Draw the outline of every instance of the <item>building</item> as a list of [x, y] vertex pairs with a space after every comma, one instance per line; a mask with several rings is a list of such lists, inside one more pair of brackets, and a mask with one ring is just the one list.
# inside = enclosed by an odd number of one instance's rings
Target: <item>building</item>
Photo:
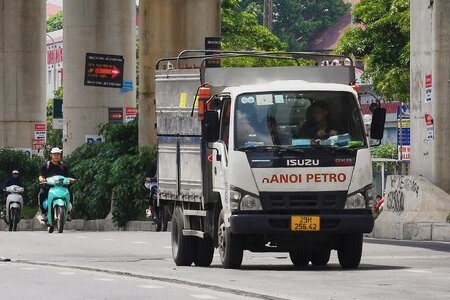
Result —
[[46, 98], [49, 99], [54, 97], [54, 91], [58, 89], [62, 85], [63, 79], [63, 29], [48, 33], [47, 32], [46, 53], [46, 63], [47, 67], [46, 70], [47, 72], [46, 77]]

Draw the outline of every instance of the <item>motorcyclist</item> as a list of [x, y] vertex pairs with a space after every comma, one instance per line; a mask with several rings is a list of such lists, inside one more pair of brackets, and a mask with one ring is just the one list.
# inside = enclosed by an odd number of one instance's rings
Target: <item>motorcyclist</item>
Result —
[[23, 187], [22, 181], [20, 180], [19, 175], [19, 171], [17, 170], [13, 170], [11, 175], [6, 181], [3, 187], [3, 189], [5, 189], [10, 186], [15, 185], [22, 187]]
[[[57, 147], [51, 149], [50, 154], [50, 160], [46, 161], [40, 170], [39, 175], [39, 183], [45, 183], [47, 178], [58, 175], [70, 178], [70, 182], [71, 184], [75, 182], [75, 179], [69, 177], [69, 168], [66, 163], [61, 161], [62, 155], [62, 150]], [[43, 206], [43, 201], [48, 198], [49, 187], [45, 185], [41, 185], [41, 188], [38, 197], [39, 206], [42, 213], [46, 215], [47, 211]], [[73, 197], [71, 192], [70, 195], [70, 202], [73, 203]]]

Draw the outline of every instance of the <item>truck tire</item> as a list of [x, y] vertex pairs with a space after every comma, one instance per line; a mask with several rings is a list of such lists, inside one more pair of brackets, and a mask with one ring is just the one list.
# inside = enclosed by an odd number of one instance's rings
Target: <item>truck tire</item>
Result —
[[205, 238], [197, 238], [197, 243], [196, 254], [194, 259], [194, 263], [196, 266], [203, 267], [209, 267], [211, 264], [213, 260], [214, 251], [214, 247], [212, 238], [208, 237], [203, 237]]
[[325, 250], [327, 251], [316, 251], [311, 254], [311, 261], [312, 265], [317, 266], [325, 266], [328, 264], [330, 257], [330, 250]]
[[175, 209], [173, 217], [171, 237], [171, 242], [173, 259], [177, 266], [190, 266], [194, 260], [195, 250], [195, 242], [194, 237], [190, 236], [183, 236], [184, 223], [183, 220], [183, 213], [181, 207], [177, 206]]
[[295, 267], [305, 267], [309, 264], [310, 258], [310, 253], [304, 250], [298, 249], [300, 250], [293, 250], [289, 252], [289, 254], [291, 261]]
[[243, 249], [241, 237], [230, 232], [230, 228], [225, 228], [224, 215], [223, 210], [220, 214], [218, 224], [218, 245], [220, 257], [222, 264], [225, 269], [238, 269], [241, 267], [243, 256]]
[[360, 263], [362, 252], [363, 236], [362, 232], [357, 234], [349, 234], [343, 235], [340, 242], [337, 250], [338, 254], [339, 263], [343, 269], [354, 269], [358, 267]]

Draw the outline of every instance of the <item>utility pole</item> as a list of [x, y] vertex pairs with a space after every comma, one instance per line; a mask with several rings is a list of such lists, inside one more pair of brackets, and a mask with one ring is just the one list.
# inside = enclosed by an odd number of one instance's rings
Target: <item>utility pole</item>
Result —
[[448, 193], [450, 192], [450, 157], [448, 149], [450, 142], [450, 122], [449, 124], [450, 108], [449, 96], [450, 92], [450, 20], [447, 15], [450, 10], [450, 1], [446, 0], [433, 0], [432, 25], [432, 84], [433, 88], [432, 92], [434, 128], [434, 141], [435, 145], [434, 150], [432, 178], [432, 182]]
[[263, 22], [263, 26], [267, 28], [268, 28], [268, 30], [272, 32], [273, 30], [273, 0], [264, 0], [264, 7]]

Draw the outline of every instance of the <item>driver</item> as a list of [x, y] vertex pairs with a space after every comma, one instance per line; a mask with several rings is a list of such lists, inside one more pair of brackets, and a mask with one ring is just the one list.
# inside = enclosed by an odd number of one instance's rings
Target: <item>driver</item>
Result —
[[310, 105], [307, 110], [306, 115], [306, 121], [302, 125], [299, 131], [299, 136], [303, 138], [316, 139], [323, 139], [338, 134], [337, 127], [330, 119], [328, 106], [325, 102], [321, 101], [317, 101]]
[[[39, 174], [39, 183], [45, 183], [47, 178], [58, 175], [66, 177], [69, 177], [69, 169], [66, 163], [61, 161], [62, 155], [62, 150], [57, 147], [51, 149], [50, 154], [50, 160], [45, 163], [41, 168]], [[40, 191], [38, 196], [38, 200], [40, 209], [43, 214], [47, 214], [47, 210], [44, 209], [43, 204], [44, 201], [48, 196], [49, 187], [45, 185], [41, 185]], [[70, 193], [70, 202], [72, 205], [73, 201], [72, 193]], [[75, 182], [75, 179], [71, 178], [70, 179], [71, 184]]]

